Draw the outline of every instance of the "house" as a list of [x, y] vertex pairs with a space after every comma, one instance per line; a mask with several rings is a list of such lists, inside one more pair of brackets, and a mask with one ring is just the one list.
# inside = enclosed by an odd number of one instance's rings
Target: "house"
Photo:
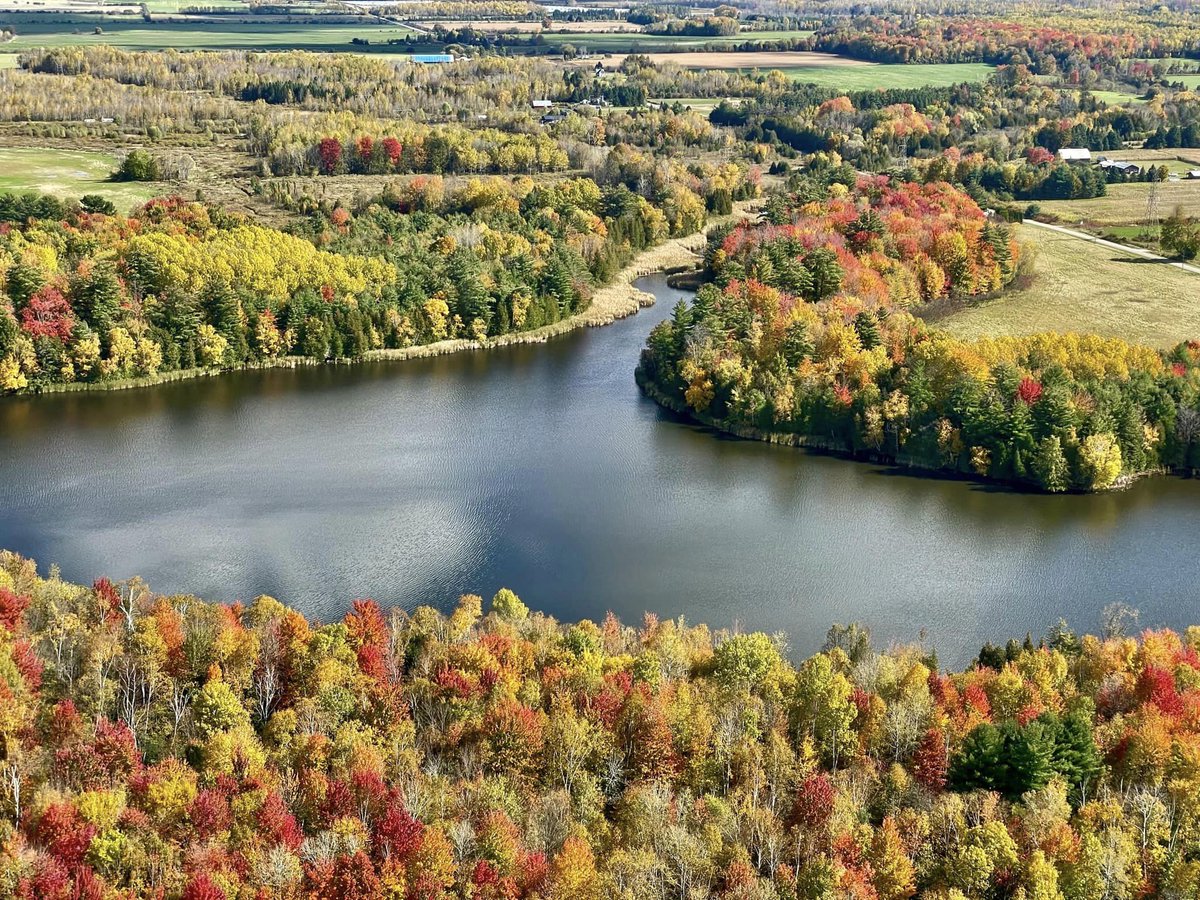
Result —
[[563, 113], [549, 113], [542, 116], [540, 120], [540, 124], [545, 125], [550, 125], [555, 124], [564, 120], [568, 117]]
[[1200, 179], [1200, 169], [1191, 169], [1186, 172], [1185, 178], [1189, 180], [1193, 180]]
[[1141, 171], [1141, 167], [1133, 162], [1109, 159], [1105, 157], [1099, 159], [1098, 166], [1102, 169], [1108, 171], [1115, 171], [1123, 175], [1129, 176], [1138, 175]]
[[1063, 148], [1058, 151], [1059, 158], [1064, 161], [1069, 162], [1089, 162], [1091, 159], [1091, 150], [1084, 148]]
[[530, 102], [533, 109], [551, 109], [554, 103], [548, 99], [534, 99]]
[[603, 62], [598, 60], [595, 65], [594, 70], [594, 76], [597, 78], [603, 77], [606, 73], [605, 66], [604, 68]]

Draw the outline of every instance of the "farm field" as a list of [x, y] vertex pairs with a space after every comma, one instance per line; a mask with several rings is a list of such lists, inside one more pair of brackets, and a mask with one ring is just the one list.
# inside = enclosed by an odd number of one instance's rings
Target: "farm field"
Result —
[[1001, 297], [964, 308], [935, 323], [962, 338], [1047, 331], [1095, 333], [1164, 348], [1200, 334], [1200, 307], [1194, 301], [1200, 289], [1200, 277], [1169, 265], [1149, 261], [1073, 237], [1025, 225], [1018, 232], [1019, 240], [1035, 248], [1034, 277], [1030, 286], [1007, 290]]
[[892, 88], [942, 87], [965, 82], [983, 82], [995, 68], [983, 63], [887, 64], [866, 63], [855, 61], [855, 65], [848, 66], [840, 64], [828, 65], [821, 64], [779, 68], [795, 81], [837, 88], [846, 91]]
[[18, 54], [5, 52], [0, 54], [0, 69], [11, 69], [17, 67], [18, 58]]
[[[544, 46], [553, 47], [569, 44], [592, 53], [637, 53], [668, 51], [674, 48], [697, 48], [716, 45], [735, 46], [746, 42], [765, 41], [782, 41], [809, 37], [813, 32], [800, 30], [780, 31], [742, 32], [736, 35], [703, 37], [695, 36], [651, 34], [643, 32], [621, 33], [614, 32], [583, 35], [557, 31], [542, 33]], [[712, 68], [737, 68], [731, 65], [711, 65]], [[696, 55], [727, 55], [721, 53]]]
[[[361, 46], [351, 46], [352, 38], [362, 38], [384, 46], [389, 39], [402, 40], [415, 32], [402, 26], [388, 27], [345, 25], [334, 26], [274, 23], [254, 24], [246, 23], [166, 22], [149, 25], [139, 20], [135, 22], [104, 22], [102, 34], [94, 34], [90, 26], [79, 24], [42, 24], [21, 26], [15, 39], [6, 45], [7, 50], [21, 50], [29, 48], [86, 45], [107, 45], [127, 49], [301, 49], [362, 50]], [[383, 48], [399, 53], [408, 47]]]
[[[705, 52], [686, 51], [673, 53], [653, 53], [645, 54], [656, 64], [672, 63], [686, 68], [703, 69], [734, 69], [747, 72], [755, 70], [762, 72], [779, 70], [798, 82], [813, 83], [851, 91], [896, 87], [944, 86], [969, 81], [983, 81], [993, 70], [992, 66], [974, 63], [913, 65], [899, 64], [878, 64], [831, 54], [811, 51]], [[614, 66], [620, 63], [623, 56], [612, 59], [610, 64]]]
[[664, 104], [671, 105], [678, 103], [697, 111], [707, 113], [719, 106], [723, 101], [728, 100], [735, 105], [741, 103], [741, 98], [697, 98], [693, 97], [683, 98], [672, 97], [668, 98], [655, 98], [647, 101], [651, 104]]
[[642, 33], [642, 26], [623, 21], [552, 22], [550, 28], [543, 28], [541, 21], [469, 20], [442, 20], [413, 21], [414, 25], [424, 28], [431, 29], [439, 25], [448, 30], [460, 29], [468, 27], [476, 31], [496, 33], [542, 33], [547, 35], [554, 33], [584, 35], [588, 36], [607, 33], [628, 35]]
[[117, 166], [115, 155], [101, 152], [23, 148], [0, 148], [0, 190], [43, 192], [64, 198], [77, 199], [86, 194], [97, 194], [110, 200], [123, 212], [164, 192], [164, 186], [146, 183], [108, 182], [109, 175]]
[[[1068, 223], [1084, 221], [1092, 225], [1103, 226], [1139, 224], [1147, 218], [1147, 202], [1152, 186], [1148, 183], [1108, 184], [1106, 197], [1080, 200], [1045, 200], [1036, 202], [1043, 212], [1051, 214]], [[1200, 215], [1200, 181], [1179, 180], [1158, 183], [1158, 213], [1160, 217], [1168, 216], [1177, 206], [1182, 206], [1186, 215]]]

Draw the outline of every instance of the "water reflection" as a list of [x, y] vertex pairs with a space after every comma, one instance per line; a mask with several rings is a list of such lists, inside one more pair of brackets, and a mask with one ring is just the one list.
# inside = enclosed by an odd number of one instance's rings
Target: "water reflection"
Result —
[[639, 395], [631, 376], [643, 340], [680, 294], [653, 277], [644, 283], [660, 303], [628, 320], [539, 345], [389, 364], [248, 372], [127, 392], [58, 395], [0, 401], [0, 544], [61, 567], [69, 579], [142, 574], [161, 590], [193, 590], [215, 599], [247, 598], [265, 591], [326, 619], [340, 616], [350, 598], [367, 594], [395, 604], [449, 603], [465, 589], [487, 595], [507, 583], [532, 604], [564, 617], [601, 617], [609, 608], [633, 622], [646, 610], [695, 620], [790, 632], [796, 650], [813, 650], [832, 621], [865, 620], [884, 642], [929, 632], [946, 661], [960, 660], [984, 640], [1043, 630], [1061, 615], [1090, 628], [1104, 604], [1121, 599], [1140, 606], [1147, 624], [1200, 621], [1193, 586], [1197, 567], [1191, 537], [1200, 521], [1200, 489], [1194, 481], [1151, 479], [1119, 494], [1078, 497], [1027, 496], [967, 482], [913, 477], [885, 468], [720, 436], [670, 415]]

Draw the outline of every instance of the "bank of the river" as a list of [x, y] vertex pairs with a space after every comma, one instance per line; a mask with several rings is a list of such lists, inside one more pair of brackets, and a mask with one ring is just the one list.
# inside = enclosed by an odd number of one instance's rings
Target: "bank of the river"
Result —
[[745, 216], [757, 206], [758, 200], [735, 202], [732, 215], [710, 220], [704, 229], [691, 235], [670, 239], [639, 254], [614, 277], [613, 281], [597, 290], [587, 308], [558, 322], [528, 331], [511, 333], [484, 340], [454, 339], [403, 348], [371, 350], [356, 359], [319, 360], [309, 357], [289, 356], [227, 368], [195, 368], [163, 372], [155, 375], [105, 381], [44, 385], [37, 390], [42, 393], [56, 393], [134, 389], [223, 374], [228, 372], [280, 368], [297, 368], [332, 364], [339, 365], [378, 361], [399, 361], [434, 357], [466, 351], [484, 350], [516, 345], [542, 343], [580, 328], [605, 326], [634, 314], [640, 309], [653, 305], [655, 296], [634, 286], [636, 279], [655, 273], [691, 268], [696, 265], [710, 229], [728, 220]]
[[[1003, 485], [1017, 490], [1041, 493], [1036, 486], [1028, 482], [983, 477], [931, 465], [926, 461], [910, 456], [893, 457], [885, 454], [851, 450], [841, 444], [823, 439], [819, 436], [790, 432], [771, 432], [748, 426], [735, 425], [696, 411], [667, 394], [653, 381], [646, 377], [640, 366], [635, 371], [635, 380], [642, 393], [663, 408], [721, 433], [740, 438], [813, 451], [846, 459], [885, 465], [904, 471], [935, 477]], [[1105, 488], [1089, 491], [1077, 490], [1070, 493], [1089, 493], [1108, 492], [1126, 489], [1139, 480], [1149, 477], [1175, 474], [1191, 477], [1194, 473], [1186, 471], [1176, 473], [1164, 467], [1120, 476], [1113, 484]]]

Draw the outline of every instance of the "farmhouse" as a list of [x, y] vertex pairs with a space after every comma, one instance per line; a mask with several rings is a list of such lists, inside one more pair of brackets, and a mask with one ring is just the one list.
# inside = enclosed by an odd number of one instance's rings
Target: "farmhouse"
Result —
[[1100, 169], [1115, 171], [1124, 175], [1131, 176], [1140, 173], [1141, 169], [1137, 164], [1127, 161], [1109, 159], [1105, 157], [1100, 157], [1098, 163]]
[[1191, 169], [1186, 173], [1185, 177], [1189, 180], [1193, 180], [1200, 179], [1200, 169]]
[[1089, 162], [1091, 159], [1091, 151], [1086, 148], [1063, 148], [1058, 151], [1059, 158], [1064, 161], [1071, 162]]

